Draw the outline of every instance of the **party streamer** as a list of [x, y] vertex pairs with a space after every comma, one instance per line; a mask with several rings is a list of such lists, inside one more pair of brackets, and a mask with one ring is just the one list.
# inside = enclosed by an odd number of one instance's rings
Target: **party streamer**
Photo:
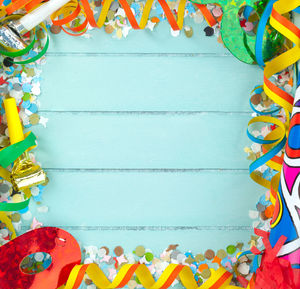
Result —
[[[222, 19], [220, 30], [223, 43], [233, 55], [243, 62], [251, 64], [255, 63], [255, 37], [244, 33], [237, 16], [241, 8], [247, 4], [248, 10], [256, 5], [257, 0], [235, 0], [231, 1], [225, 0], [191, 0], [201, 12], [210, 26], [214, 26]], [[54, 25], [60, 26], [65, 33], [75, 36], [82, 36], [87, 30], [89, 25], [95, 28], [101, 28], [105, 23], [111, 5], [114, 0], [106, 0], [102, 2], [102, 7], [97, 21], [94, 12], [88, 0], [72, 0], [59, 10], [52, 14], [51, 19]], [[130, 6], [126, 0], [119, 0], [120, 3], [133, 29], [144, 29], [148, 23], [151, 10], [154, 0], [147, 0], [143, 9], [142, 15], [139, 24]], [[180, 0], [177, 13], [176, 18], [165, 0], [157, 0], [161, 7], [171, 27], [174, 31], [183, 29], [186, 0]], [[282, 43], [283, 39], [280, 35], [271, 39], [270, 34], [271, 29], [268, 29], [263, 32], [262, 42], [263, 46], [262, 51], [264, 58], [268, 59], [272, 58]], [[23, 7], [28, 11], [39, 6], [41, 1], [39, 0], [16, 0], [9, 5], [4, 9], [9, 15]], [[222, 6], [223, 16], [216, 19], [206, 7], [206, 3], [213, 3]], [[72, 21], [76, 19], [80, 21], [76, 27], [72, 26]], [[271, 43], [278, 48], [270, 49], [269, 44]]]
[[[281, 171], [281, 165], [276, 165], [276, 162], [271, 161], [285, 144], [288, 133], [290, 114], [292, 112], [293, 100], [294, 100], [293, 96], [275, 85], [270, 79], [273, 75], [283, 70], [296, 62], [300, 59], [299, 39], [300, 35], [299, 30], [293, 23], [281, 15], [296, 9], [300, 3], [300, 1], [295, 0], [289, 1], [282, 0], [275, 3], [270, 18], [270, 24], [289, 40], [293, 42], [295, 46], [279, 56], [268, 62], [266, 64], [264, 71], [264, 84], [263, 86], [265, 94], [277, 104], [284, 109], [287, 120], [285, 124], [274, 117], [259, 116], [252, 119], [248, 124], [264, 122], [274, 124], [278, 127], [268, 135], [266, 136], [264, 140], [259, 140], [248, 133], [248, 134], [252, 141], [265, 145], [265, 154], [250, 165], [250, 175], [252, 179], [261, 185], [271, 190], [271, 200], [274, 205], [278, 191], [279, 173], [270, 181], [267, 180], [257, 174], [256, 169], [262, 165], [265, 164], [279, 172]], [[284, 5], [284, 9], [280, 7]]]
[[[93, 11], [88, 0], [81, 0], [81, 4], [77, 1], [72, 0], [55, 13], [52, 15], [53, 24], [58, 25], [64, 25], [69, 23], [78, 17], [79, 15], [84, 17], [82, 24], [77, 27], [73, 28], [69, 26], [68, 28], [74, 32], [81, 32], [77, 35], [81, 35], [86, 32], [88, 22], [93, 27], [101, 28], [104, 24], [110, 6], [113, 0], [105, 0], [98, 21], [95, 20]], [[140, 24], [138, 24], [134, 15], [129, 5], [126, 0], [121, 0], [119, 1], [125, 12], [130, 23], [134, 29], [144, 29], [147, 24], [152, 5], [155, 0], [148, 0], [145, 5], [141, 19]], [[183, 22], [185, 5], [187, 0], [180, 0], [177, 17], [177, 22], [170, 8], [165, 0], [158, 0], [173, 30], [180, 30], [183, 26]], [[36, 8], [36, 6], [41, 1], [23, 0], [18, 0], [12, 3], [5, 9], [8, 15], [25, 6], [29, 11], [29, 3], [32, 3], [30, 8]], [[63, 15], [65, 18], [55, 20], [58, 15]], [[64, 32], [68, 32], [64, 28]]]
[[[42, 23], [38, 26], [40, 27], [36, 27], [29, 32], [30, 36], [30, 39], [28, 44], [23, 50], [15, 51], [10, 51], [6, 49], [0, 49], [0, 54], [6, 56], [13, 58], [23, 56], [30, 52], [34, 47], [37, 42], [38, 37], [37, 33], [39, 29], [42, 29], [46, 35], [46, 41], [42, 48], [38, 50], [40, 51], [33, 57], [29, 58], [25, 60], [19, 61], [12, 60], [13, 63], [18, 64], [26, 64], [34, 62], [38, 60], [43, 56], [44, 56], [47, 51], [49, 46], [50, 40], [49, 36], [47, 32], [47, 29], [44, 23]], [[9, 15], [1, 19], [1, 23], [5, 23], [9, 21], [14, 20], [20, 19], [22, 16], [17, 14], [15, 15]], [[0, 14], [5, 11], [5, 7], [0, 7]]]
[[[150, 289], [165, 289], [171, 286], [175, 279], [179, 277], [183, 285], [189, 289], [237, 289], [241, 287], [231, 286], [232, 274], [221, 267], [217, 270], [211, 269], [212, 275], [204, 284], [198, 287], [197, 283], [194, 278], [193, 273], [189, 266], [177, 264], [170, 264], [164, 271], [156, 282], [145, 264], [127, 264], [123, 265], [112, 282], [108, 280], [102, 270], [95, 263], [80, 265], [81, 257], [81, 250], [75, 238], [67, 232], [61, 229], [52, 227], [42, 227], [28, 232], [14, 239], [1, 247], [0, 254], [0, 276], [5, 276], [5, 278], [0, 278], [0, 285], [1, 289], [10, 289], [14, 288], [31, 289], [39, 289], [43, 283], [43, 289], [71, 289], [80, 288], [85, 272], [98, 288], [120, 288], [125, 286], [134, 274], [145, 288]], [[50, 254], [52, 261], [52, 265], [43, 271], [37, 274], [25, 274], [21, 272], [20, 262], [27, 256], [37, 252], [44, 252]], [[248, 289], [254, 288], [249, 285]]]
[[[272, 201], [278, 208], [273, 220], [273, 229], [279, 224], [283, 214], [282, 205], [286, 199], [281, 190], [276, 197], [279, 178], [279, 173], [270, 182], [256, 174], [256, 169], [265, 163], [277, 171], [281, 171], [281, 162], [276, 158], [276, 154], [282, 150], [285, 144], [290, 123], [289, 118], [293, 105], [293, 96], [273, 84], [270, 80], [271, 76], [281, 71], [287, 67], [297, 62], [300, 58], [300, 30], [282, 15], [292, 11], [300, 5], [300, 0], [279, 0], [273, 7], [270, 21], [271, 25], [295, 45], [286, 52], [266, 63], [264, 71], [264, 90], [271, 99], [285, 110], [287, 122], [283, 123], [274, 117], [262, 115], [250, 121], [249, 125], [259, 122], [264, 122], [276, 125], [275, 129], [262, 140], [255, 138], [248, 132], [251, 139], [263, 145], [264, 155], [250, 165], [251, 176], [255, 181], [272, 190]], [[173, 264], [169, 265], [159, 279], [155, 282], [150, 272], [144, 264], [124, 264], [113, 281], [109, 281], [99, 267], [95, 264], [89, 264], [79, 265], [80, 260], [77, 255], [72, 265], [68, 264], [68, 269], [64, 271], [64, 277], [57, 284], [60, 288], [71, 289], [79, 287], [86, 273], [98, 288], [115, 288], [125, 286], [135, 273], [142, 285], [146, 288], [156, 289], [169, 287], [178, 276], [186, 288], [194, 289], [198, 287], [191, 270], [188, 266]], [[64, 31], [70, 34], [67, 29], [72, 30], [72, 34], [81, 35], [86, 32], [88, 23], [93, 27], [100, 27], [104, 24], [108, 10], [113, 0], [106, 0], [103, 5], [99, 19], [95, 20], [93, 12], [87, 0], [82, 0], [81, 4], [73, 0], [51, 16], [55, 25], [65, 26]], [[221, 267], [216, 271], [212, 271], [212, 276], [198, 288], [206, 289], [210, 288], [214, 289], [221, 288], [227, 289], [240, 288], [229, 285], [232, 275]], [[153, 0], [147, 1], [145, 5], [140, 23], [138, 24], [126, 0], [119, 0], [133, 29], [144, 29], [147, 23]], [[173, 30], [177, 30], [182, 28], [186, 0], [181, 0], [178, 9], [177, 22], [167, 3], [163, 0], [158, 0]], [[20, 258], [19, 254], [15, 254], [15, 248], [21, 248], [29, 236], [25, 234], [4, 246], [8, 250], [1, 250], [0, 260], [5, 260], [7, 266], [7, 254], [13, 251], [16, 258]], [[41, 1], [16, 0], [5, 10], [11, 14], [17, 9], [24, 7], [29, 10], [37, 6]], [[297, 270], [297, 258], [299, 258], [299, 250], [290, 251], [290, 245], [283, 244], [281, 257], [292, 262], [294, 270]], [[227, 7], [232, 12], [238, 10], [242, 4], [253, 4], [254, 1], [232, 1], [235, 5], [227, 1], [218, 1], [224, 5], [223, 10], [225, 16]], [[253, 63], [253, 57], [242, 43], [238, 48], [245, 53], [237, 58], [249, 63]], [[39, 288], [43, 279], [36, 279], [25, 284], [22, 288]], [[282, 242], [283, 229], [278, 231], [277, 236], [274, 229], [271, 233], [270, 240], [275, 233], [273, 244]], [[70, 22], [78, 17], [83, 20], [78, 27], [71, 27]], [[45, 272], [52, 273], [55, 280], [62, 274], [58, 269], [54, 272], [45, 270]], [[291, 134], [298, 123], [293, 117], [291, 123]], [[255, 277], [248, 283], [248, 288], [254, 288]], [[43, 250], [47, 250], [39, 240], [35, 239], [37, 243], [41, 245]], [[8, 282], [3, 288], [12, 288]], [[3, 171], [7, 178], [10, 172]], [[65, 247], [66, 243], [59, 243], [61, 247]], [[4, 282], [9, 278], [2, 278], [0, 281]], [[217, 1], [197, 1], [204, 3]], [[21, 280], [14, 277], [8, 280]], [[288, 192], [293, 198], [294, 192]], [[295, 208], [295, 212], [299, 214], [299, 209]], [[248, 47], [252, 48], [251, 43], [247, 43]], [[50, 234], [45, 239], [54, 237]], [[62, 249], [59, 254], [65, 254]], [[59, 264], [66, 262], [65, 258]], [[55, 242], [52, 249], [57, 247]], [[296, 149], [292, 145], [288, 148]], [[0, 219], [7, 216], [0, 215]], [[283, 170], [283, 179], [286, 175]], [[289, 165], [286, 161], [285, 168]], [[54, 281], [50, 277], [48, 281]], [[71, 272], [68, 278], [65, 277]], [[238, 40], [242, 42], [242, 37]], [[42, 276], [40, 272], [37, 276]], [[296, 241], [299, 242], [299, 236]], [[296, 262], [292, 261], [296, 258]]]
[[[293, 267], [292, 275], [296, 288], [300, 288], [300, 207], [298, 187], [299, 187], [299, 169], [300, 165], [299, 160], [300, 156], [299, 151], [299, 138], [300, 132], [298, 128], [300, 123], [299, 114], [300, 93], [298, 88], [294, 101], [292, 95], [283, 90], [270, 81], [270, 77], [297, 62], [300, 58], [300, 29], [287, 19], [283, 15], [295, 9], [300, 5], [300, 1], [293, 0], [287, 1], [282, 0], [275, 3], [273, 7], [270, 19], [270, 24], [278, 31], [294, 44], [294, 47], [289, 49], [284, 53], [267, 63], [264, 72], [264, 91], [272, 100], [283, 108], [286, 115], [287, 121], [284, 125], [279, 123], [273, 118], [262, 116], [255, 118], [250, 122], [263, 122], [274, 123], [280, 131], [273, 139], [273, 147], [263, 156], [250, 165], [250, 169], [252, 178], [259, 183], [269, 188], [273, 185], [251, 171], [251, 166], [256, 162], [267, 163], [277, 154], [271, 151], [280, 147], [278, 143], [280, 141], [282, 146], [286, 138], [285, 136], [289, 134], [288, 141], [285, 152], [283, 167], [281, 174], [279, 187], [277, 184], [279, 177], [279, 172], [276, 176], [276, 189], [272, 188], [273, 203], [276, 197], [275, 207], [275, 211], [272, 222], [270, 238], [270, 245], [275, 247], [275, 244], [284, 236], [286, 236], [281, 248], [276, 255], [281, 258], [279, 262], [283, 263], [285, 261]], [[271, 278], [275, 278], [275, 270], [272, 266], [265, 270], [259, 270], [258, 288], [272, 288], [270, 282]], [[268, 136], [259, 143], [268, 144]], [[290, 123], [290, 115], [291, 111], [294, 103], [292, 118]], [[290, 271], [286, 268], [286, 275]], [[280, 172], [281, 168], [280, 166], [277, 170]]]
[[164, 271], [158, 280], [155, 281], [146, 265], [142, 264], [127, 264], [123, 265], [112, 282], [110, 282], [100, 268], [96, 264], [92, 263], [90, 264], [80, 265], [76, 265], [72, 270], [66, 285], [61, 287], [60, 289], [74, 289], [79, 288], [85, 274], [85, 272], [98, 288], [123, 288], [135, 273], [144, 288], [149, 289], [165, 289], [171, 286], [175, 279], [179, 277], [184, 287], [190, 289], [194, 289], [198, 288], [205, 289], [236, 289], [241, 287], [238, 287], [229, 285], [233, 276], [221, 266], [217, 271], [212, 270], [212, 275], [200, 288], [194, 278], [192, 271], [188, 266], [176, 264], [170, 264]]

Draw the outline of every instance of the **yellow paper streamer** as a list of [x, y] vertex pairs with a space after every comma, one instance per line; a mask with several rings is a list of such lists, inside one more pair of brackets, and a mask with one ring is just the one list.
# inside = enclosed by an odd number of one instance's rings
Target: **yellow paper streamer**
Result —
[[158, 280], [155, 281], [146, 265], [142, 264], [127, 264], [123, 265], [112, 282], [109, 281], [101, 269], [96, 264], [92, 263], [90, 264], [80, 265], [76, 265], [72, 270], [66, 285], [59, 288], [60, 289], [75, 289], [79, 287], [86, 273], [96, 286], [101, 289], [111, 289], [124, 287], [134, 273], [145, 289], [160, 289], [169, 287], [177, 277], [179, 277], [184, 287], [190, 289], [195, 289], [199, 288], [204, 289], [236, 289], [241, 287], [238, 287], [229, 285], [232, 279], [232, 274], [228, 272], [225, 268], [221, 267], [217, 270], [211, 269], [212, 275], [200, 288], [194, 278], [192, 270], [187, 266], [175, 264], [170, 264], [164, 271]]
[[[267, 150], [269, 150], [283, 140], [284, 136], [287, 136], [293, 104], [280, 94], [281, 89], [270, 85], [269, 78], [297, 62], [300, 58], [300, 35], [297, 35], [293, 29], [294, 24], [292, 24], [289, 20], [285, 19], [286, 23], [286, 26], [276, 19], [276, 13], [280, 13], [280, 16], [290, 12], [300, 5], [300, 0], [280, 0], [274, 4], [272, 13], [270, 19], [270, 24], [279, 32], [289, 40], [295, 44], [295, 46], [277, 57], [266, 63], [264, 71], [264, 79], [265, 79], [263, 87], [267, 96], [284, 109], [286, 117], [286, 123], [283, 123], [275, 117], [263, 116], [256, 117], [251, 120], [249, 124], [257, 122], [266, 122], [276, 124], [277, 128], [266, 136], [264, 140], [279, 140], [270, 145], [263, 145]], [[282, 166], [270, 159], [266, 163], [269, 167], [279, 172], [273, 177], [271, 181], [268, 181], [254, 172], [250, 175], [253, 180], [259, 184], [269, 189], [277, 194], [278, 192], [278, 187], [279, 177]], [[270, 194], [270, 200], [274, 206], [275, 205], [276, 195]]]
[[15, 238], [16, 238], [16, 233], [11, 221], [11, 220], [7, 215], [5, 212], [1, 211], [0, 212], [0, 221], [6, 224], [6, 226], [11, 233], [12, 233], [11, 238], [11, 240]]

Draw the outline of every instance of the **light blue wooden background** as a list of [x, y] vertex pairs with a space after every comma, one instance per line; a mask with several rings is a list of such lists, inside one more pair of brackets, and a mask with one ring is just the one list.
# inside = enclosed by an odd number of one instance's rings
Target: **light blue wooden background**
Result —
[[217, 41], [216, 37], [204, 37], [203, 25], [193, 26], [195, 34], [190, 40], [183, 35], [177, 38], [170, 37], [169, 26], [165, 23], [159, 25], [155, 32], [145, 31], [131, 32], [126, 40], [113, 39], [102, 30], [93, 31], [90, 39], [69, 37], [63, 34], [52, 36], [46, 64], [43, 68], [41, 114], [49, 119], [47, 128], [39, 127], [33, 129], [39, 139], [37, 158], [47, 170], [50, 182], [44, 194], [43, 203], [49, 206], [49, 211], [46, 215], [35, 212], [36, 205], [31, 201], [31, 208], [38, 219], [46, 225], [58, 226], [71, 232], [82, 244], [113, 247], [120, 244], [129, 252], [137, 245], [142, 244], [158, 253], [172, 243], [179, 243], [181, 249], [200, 253], [209, 248], [219, 249], [238, 241], [248, 242], [252, 231], [248, 210], [254, 209], [259, 196], [265, 191], [251, 181], [248, 174], [248, 162], [242, 148], [249, 143], [245, 131], [251, 115], [248, 103], [250, 90], [262, 81], [262, 73], [258, 67], [243, 64], [230, 55]]

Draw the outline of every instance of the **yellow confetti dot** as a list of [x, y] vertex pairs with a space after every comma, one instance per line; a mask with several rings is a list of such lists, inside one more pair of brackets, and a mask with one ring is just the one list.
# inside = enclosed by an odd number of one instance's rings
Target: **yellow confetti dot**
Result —
[[122, 38], [122, 30], [120, 29], [119, 28], [116, 32], [116, 36], [120, 39]]
[[23, 199], [21, 195], [19, 194], [15, 194], [14, 196], [13, 194], [12, 201], [15, 203], [24, 201], [23, 200]]

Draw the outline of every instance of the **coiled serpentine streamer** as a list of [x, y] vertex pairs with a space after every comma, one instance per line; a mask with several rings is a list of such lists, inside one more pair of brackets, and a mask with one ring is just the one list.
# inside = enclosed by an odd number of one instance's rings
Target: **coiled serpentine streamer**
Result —
[[[300, 4], [300, 0], [280, 0], [275, 2], [270, 16], [270, 24], [279, 32], [286, 37], [287, 41], [293, 42], [294, 46], [270, 61], [266, 63], [264, 70], [264, 81], [263, 88], [266, 95], [278, 105], [283, 108], [286, 116], [286, 122], [284, 123], [275, 117], [271, 116], [260, 115], [250, 120], [249, 125], [262, 122], [276, 125], [276, 128], [267, 135], [263, 140], [255, 137], [248, 131], [248, 135], [252, 141], [263, 145], [264, 155], [253, 162], [250, 166], [250, 175], [253, 180], [266, 188], [270, 189], [271, 193], [270, 199], [273, 204], [275, 204], [282, 162], [283, 161], [276, 156], [284, 147], [286, 142], [290, 120], [290, 115], [292, 111], [293, 103], [293, 96], [274, 84], [270, 79], [274, 75], [294, 64], [300, 59], [300, 50], [299, 46], [300, 42], [300, 29], [289, 20], [283, 16], [297, 8]], [[256, 172], [256, 169], [265, 164], [279, 172], [269, 181]]]
[[[94, 16], [94, 12], [88, 0], [81, 0], [80, 2], [76, 0], [72, 0], [65, 5], [51, 16], [54, 25], [62, 26], [62, 29], [68, 34], [76, 36], [79, 36], [83, 34], [87, 31], [88, 24], [95, 28], [100, 28], [104, 25], [111, 3], [115, 0], [105, 0], [102, 7], [99, 17], [97, 21]], [[147, 0], [144, 7], [139, 25], [135, 17], [135, 16], [126, 0], [118, 0], [124, 10], [129, 21], [133, 29], [143, 29], [146, 27], [151, 10], [154, 0]], [[187, 0], [180, 0], [176, 18], [165, 0], [158, 0], [173, 30], [181, 30], [183, 26], [185, 7]], [[5, 9], [8, 15], [23, 7], [28, 11], [34, 8], [42, 2], [41, 0], [18, 0], [13, 2]], [[81, 19], [81, 23], [75, 27], [71, 27], [70, 22], [77, 18]], [[62, 25], [66, 25], [68, 29], [73, 32], [68, 32]], [[203, 4], [199, 7], [205, 6]]]
[[[293, 104], [293, 96], [275, 85], [270, 79], [275, 74], [300, 60], [300, 30], [289, 20], [282, 16], [300, 6], [300, 0], [280, 0], [274, 4], [269, 23], [279, 32], [295, 45], [282, 54], [267, 63], [264, 70], [264, 81], [263, 88], [268, 97], [284, 109], [287, 119], [286, 124], [274, 117], [261, 115], [250, 120], [249, 125], [261, 122], [273, 124], [277, 127], [262, 140], [256, 138], [248, 132], [251, 139], [263, 145], [265, 154], [250, 165], [250, 175], [253, 180], [272, 191], [271, 201], [275, 203], [279, 178], [277, 173], [270, 182], [256, 173], [256, 169], [265, 164], [277, 171], [281, 171], [281, 164], [275, 156], [284, 146], [288, 132], [289, 118]], [[135, 274], [143, 286], [148, 289], [155, 289], [168, 288], [178, 276], [185, 288], [194, 289], [198, 288], [205, 289], [229, 289], [240, 288], [230, 285], [232, 275], [221, 266], [217, 271], [212, 270], [212, 275], [204, 284], [199, 287], [194, 278], [191, 269], [187, 266], [176, 264], [170, 264], [156, 282], [147, 267], [143, 264], [127, 264], [123, 265], [112, 282], [108, 280], [102, 270], [95, 264], [74, 265], [66, 285], [59, 288], [74, 289], [79, 287], [86, 273], [98, 288], [120, 288], [125, 286], [131, 278]], [[53, 24], [62, 26], [66, 25], [69, 30], [73, 31], [75, 35], [82, 35], [87, 29], [88, 23], [93, 27], [99, 27], [103, 26], [110, 6], [113, 0], [105, 0], [99, 18], [95, 20], [92, 8], [87, 0], [77, 1], [73, 0], [52, 15]], [[130, 23], [134, 29], [144, 29], [147, 23], [153, 0], [146, 1], [139, 25], [130, 7], [126, 0], [119, 0], [127, 16]], [[186, 0], [180, 0], [176, 20], [165, 0], [158, 0], [173, 30], [182, 29]], [[28, 11], [40, 4], [42, 0], [17, 0], [5, 9], [9, 15], [20, 8], [25, 7]], [[80, 25], [76, 27], [71, 27], [70, 22], [79, 16], [83, 19]], [[253, 277], [246, 288], [254, 288], [254, 279]]]
[[[121, 288], [125, 286], [134, 274], [135, 274], [144, 288], [151, 289], [165, 289], [171, 286], [175, 279], [179, 277], [184, 287], [190, 289], [194, 289], [198, 288], [205, 289], [236, 289], [241, 287], [238, 287], [229, 285], [232, 278], [232, 274], [221, 267], [216, 271], [212, 270], [212, 275], [204, 284], [199, 287], [194, 278], [192, 271], [188, 266], [176, 264], [170, 264], [163, 272], [159, 279], [155, 281], [146, 265], [142, 264], [127, 264], [123, 265], [112, 282], [110, 282], [100, 268], [96, 264], [92, 263], [93, 264], [76, 265], [73, 269], [65, 286], [60, 287], [59, 289], [75, 289], [79, 287], [83, 279], [85, 273], [87, 273], [89, 277], [97, 287], [101, 289], [108, 288], [112, 289], [115, 288]], [[249, 285], [248, 288], [254, 288]]]
[[[251, 164], [250, 169], [251, 178], [265, 187], [271, 189], [272, 193], [272, 202], [275, 203], [279, 178], [279, 174], [276, 174], [270, 182], [254, 172], [261, 165], [266, 164], [280, 172], [281, 164], [275, 157], [278, 152], [284, 147], [288, 131], [290, 114], [292, 110], [293, 102], [293, 96], [275, 85], [269, 80], [273, 75], [283, 70], [296, 62], [300, 59], [300, 30], [290, 21], [283, 16], [281, 16], [297, 8], [300, 4], [300, 0], [280, 0], [274, 4], [271, 16], [270, 23], [275, 29], [296, 45], [267, 63], [264, 70], [264, 83], [263, 87], [266, 94], [276, 103], [283, 108], [286, 114], [287, 121], [284, 123], [275, 117], [262, 115], [252, 119], [249, 123], [249, 125], [260, 122], [271, 123], [277, 127], [262, 140], [254, 137], [248, 132], [251, 139], [264, 145], [265, 154]], [[88, 264], [86, 265], [78, 265], [74, 267], [70, 275], [66, 286], [61, 288], [70, 289], [75, 289], [80, 285], [86, 272], [98, 288], [112, 288], [123, 287], [130, 280], [131, 276], [135, 273], [144, 287], [153, 289], [166, 288], [171, 285], [178, 275], [184, 287], [193, 289], [199, 287], [193, 277], [191, 269], [186, 266], [171, 264], [166, 268], [159, 280], [155, 282], [146, 266], [141, 264], [129, 265], [123, 265], [112, 283], [108, 281], [104, 274], [98, 266], [94, 264]], [[239, 288], [229, 285], [232, 275], [221, 267], [199, 288], [203, 289], [232, 288]], [[254, 288], [255, 276], [249, 283], [247, 288]]]

